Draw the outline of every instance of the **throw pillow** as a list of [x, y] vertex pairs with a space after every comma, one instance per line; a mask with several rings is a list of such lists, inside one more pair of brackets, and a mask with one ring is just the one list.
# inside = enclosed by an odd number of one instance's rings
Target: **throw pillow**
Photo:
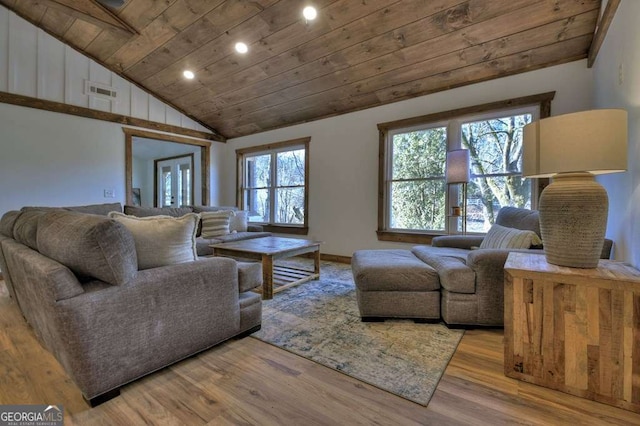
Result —
[[66, 266], [82, 281], [93, 279], [97, 279], [113, 285], [119, 285], [127, 283], [136, 276], [138, 269], [135, 251], [135, 242], [133, 237], [123, 224], [115, 222], [104, 216], [61, 210], [47, 212], [38, 219], [37, 234], [37, 245], [40, 253]]
[[202, 225], [201, 236], [206, 239], [210, 239], [229, 234], [230, 232], [230, 217], [235, 213], [232, 211], [218, 211], [214, 212], [201, 212], [201, 217]]
[[539, 245], [543, 243], [535, 232], [528, 230], [521, 230], [513, 228], [504, 227], [495, 223], [490, 229], [480, 245], [480, 249], [485, 249], [489, 248], [494, 249], [527, 249], [534, 245]]
[[248, 211], [236, 211], [234, 215], [230, 217], [230, 223], [229, 227], [231, 233], [236, 232], [246, 232], [248, 228]]
[[169, 216], [152, 216], [140, 218], [117, 212], [110, 212], [109, 216], [124, 225], [133, 235], [137, 254], [138, 266], [140, 270], [197, 260], [196, 243], [196, 232], [199, 219], [199, 214], [189, 213], [177, 218]]

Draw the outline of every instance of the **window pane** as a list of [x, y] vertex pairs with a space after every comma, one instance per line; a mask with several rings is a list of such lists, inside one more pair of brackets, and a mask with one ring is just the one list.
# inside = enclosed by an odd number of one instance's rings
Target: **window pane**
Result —
[[245, 190], [245, 204], [244, 202], [245, 210], [249, 210], [249, 216], [248, 220], [251, 222], [257, 222], [268, 223], [270, 220], [270, 212], [269, 205], [270, 207], [269, 190], [267, 189], [254, 189], [252, 190]]
[[304, 224], [304, 188], [280, 188], [276, 190], [276, 223], [287, 224]]
[[171, 167], [162, 167], [162, 195], [163, 193], [162, 202], [162, 206], [160, 207], [171, 206], [172, 204], [172, 178]]
[[394, 135], [392, 143], [392, 180], [444, 176], [445, 168], [446, 146], [446, 127], [438, 127], [429, 129], [410, 132]]
[[518, 176], [503, 176], [499, 177], [474, 177], [468, 185], [467, 218], [467, 232], [487, 232], [494, 222], [500, 208], [506, 206], [510, 206], [531, 209], [531, 182]]
[[467, 123], [462, 124], [461, 128], [463, 148], [469, 148], [471, 157], [471, 168], [472, 174], [478, 175], [521, 172], [522, 168], [522, 127], [532, 121], [532, 114], [524, 114], [507, 117]]
[[436, 180], [404, 182], [392, 182], [391, 187], [391, 208], [390, 227], [397, 229], [424, 230], [434, 230], [443, 231], [445, 227], [445, 179]]
[[277, 153], [277, 186], [297, 186], [305, 184], [305, 150], [303, 149]]
[[271, 182], [271, 155], [267, 154], [257, 156], [247, 157], [245, 162], [246, 170], [246, 188], [263, 188], [269, 186]]

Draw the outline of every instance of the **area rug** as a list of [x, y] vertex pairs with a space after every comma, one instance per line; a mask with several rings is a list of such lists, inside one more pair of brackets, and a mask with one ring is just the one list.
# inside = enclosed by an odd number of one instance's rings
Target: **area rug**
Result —
[[355, 289], [349, 265], [327, 262], [321, 264], [321, 278], [277, 293], [272, 300], [264, 301], [262, 329], [252, 336], [407, 399], [426, 406], [433, 394], [439, 381], [463, 334], [463, 330], [450, 330], [442, 324], [417, 324], [409, 320], [397, 320], [374, 323], [364, 323], [360, 321], [356, 302]]

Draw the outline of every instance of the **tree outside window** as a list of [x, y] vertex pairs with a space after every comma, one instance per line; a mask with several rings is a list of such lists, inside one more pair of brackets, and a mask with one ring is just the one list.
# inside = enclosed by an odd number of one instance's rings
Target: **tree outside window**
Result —
[[462, 232], [462, 219], [451, 215], [451, 207], [462, 205], [460, 185], [445, 185], [446, 151], [459, 149], [469, 149], [471, 162], [471, 180], [467, 185], [466, 222], [468, 232], [485, 233], [495, 221], [500, 208], [507, 206], [534, 208], [532, 182], [522, 178], [523, 127], [534, 120], [549, 116], [550, 103], [555, 95], [551, 92], [482, 105], [379, 124], [380, 138], [380, 156], [378, 238], [382, 240], [429, 244], [433, 235]]
[[270, 230], [276, 232], [288, 232], [294, 227], [306, 229], [308, 221], [308, 146], [310, 138], [295, 140], [237, 150], [239, 183], [239, 203], [243, 209], [249, 211], [249, 221], [265, 225], [265, 230]]
[[522, 143], [523, 139], [522, 128], [533, 120], [532, 114], [519, 114], [502, 117], [464, 123], [461, 126], [461, 136], [462, 148], [470, 150], [472, 178], [468, 185], [467, 202], [467, 228], [469, 232], [486, 232], [494, 222], [498, 211], [501, 207], [510, 206], [524, 208], [531, 208], [531, 182], [522, 178]]
[[447, 140], [447, 127], [435, 127], [428, 129], [398, 133], [392, 136], [392, 168], [389, 192], [391, 201], [390, 218], [390, 227], [396, 229], [419, 230], [445, 230], [445, 163]]

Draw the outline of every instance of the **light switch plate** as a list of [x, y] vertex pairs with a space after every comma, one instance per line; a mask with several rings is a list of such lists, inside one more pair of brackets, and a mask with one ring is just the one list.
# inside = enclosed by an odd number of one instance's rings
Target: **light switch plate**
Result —
[[115, 196], [115, 190], [113, 189], [104, 189], [104, 198], [114, 198]]

